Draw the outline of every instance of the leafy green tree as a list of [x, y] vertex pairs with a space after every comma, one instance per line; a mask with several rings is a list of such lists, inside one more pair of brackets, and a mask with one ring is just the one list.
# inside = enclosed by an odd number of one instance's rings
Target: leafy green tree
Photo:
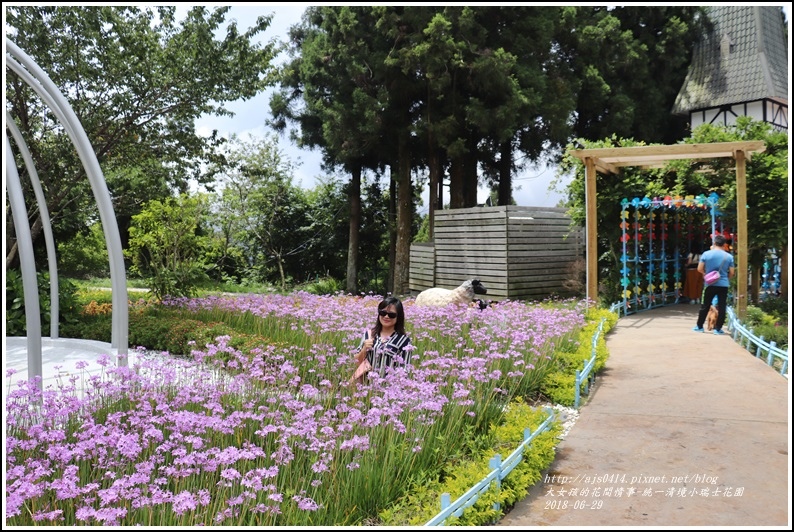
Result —
[[[613, 302], [622, 299], [621, 274], [621, 229], [619, 225], [622, 199], [627, 198], [643, 197], [653, 191], [655, 170], [644, 171], [637, 167], [623, 167], [619, 176], [596, 174], [597, 208], [596, 215], [599, 295], [603, 301]], [[566, 153], [557, 169], [557, 179], [561, 181], [566, 176], [574, 176], [566, 188], [568, 197], [567, 204], [573, 225], [582, 227], [586, 225], [586, 202], [584, 166], [578, 158]], [[632, 139], [624, 139], [615, 136], [599, 141], [584, 141], [586, 149], [639, 146], [643, 144]]]
[[271, 99], [272, 125], [278, 130], [284, 130], [290, 122], [300, 126], [291, 135], [300, 146], [318, 147], [323, 151], [324, 166], [329, 169], [340, 168], [351, 176], [348, 189], [349, 213], [346, 285], [348, 292], [355, 292], [357, 287], [362, 172], [383, 167], [383, 144], [377, 143], [382, 135], [382, 99], [379, 64], [386, 49], [378, 35], [371, 33], [375, 23], [369, 7], [328, 7], [316, 6], [306, 9], [302, 24], [290, 30], [291, 51], [294, 59], [283, 69], [280, 90]]
[[109, 277], [109, 259], [101, 223], [93, 223], [83, 231], [77, 232], [71, 239], [57, 244], [58, 270], [68, 276], [81, 278], [96, 277]]
[[[271, 16], [259, 17], [248, 30], [240, 31], [236, 22], [226, 20], [229, 6], [210, 9], [194, 5], [183, 21], [177, 22], [173, 5], [156, 7], [24, 5], [5, 7], [7, 36], [44, 70], [70, 102], [88, 135], [107, 180], [124, 241], [129, 220], [149, 200], [168, 197], [174, 190], [186, 192], [190, 178], [211, 186], [213, 176], [205, 170], [207, 163], [217, 161], [216, 148], [224, 142], [216, 133], [204, 138], [195, 131], [195, 119], [204, 114], [230, 115], [225, 103], [255, 96], [271, 83], [271, 62], [278, 50], [274, 42], [262, 46], [254, 41], [270, 26]], [[63, 129], [36, 94], [14, 72], [6, 70], [6, 107], [26, 138], [45, 192], [57, 241], [69, 237], [87, 225], [86, 220], [95, 211], [92, 193], [77, 157]], [[44, 246], [40, 219], [34, 205], [29, 203], [32, 235], [39, 248]], [[7, 239], [7, 265], [17, 261], [15, 239]], [[14, 224], [7, 212], [9, 235]], [[226, 24], [225, 35], [216, 37]]]
[[577, 99], [572, 116], [574, 137], [594, 139], [611, 137], [632, 138], [649, 143], [673, 143], [686, 136], [686, 119], [672, 115], [670, 111], [686, 76], [694, 43], [707, 21], [702, 8], [697, 6], [572, 6], [563, 8], [560, 27], [555, 40], [562, 54], [567, 57], [570, 70], [568, 81], [573, 87]]
[[208, 199], [206, 195], [191, 196], [184, 194], [163, 200], [152, 200], [146, 204], [141, 212], [133, 216], [130, 231], [129, 248], [124, 252], [132, 261], [132, 271], [147, 280], [149, 289], [159, 301], [167, 296], [188, 297], [195, 295], [198, 287], [209, 279], [202, 258], [207, 242], [205, 224], [208, 211]]
[[575, 105], [574, 85], [568, 79], [567, 58], [554, 43], [559, 28], [562, 7], [494, 7], [482, 19], [488, 25], [491, 47], [513, 56], [509, 80], [513, 82], [511, 105], [499, 105], [492, 110], [484, 108], [480, 122], [485, 123], [486, 141], [480, 155], [484, 174], [491, 189], [495, 191], [495, 205], [512, 205], [512, 176], [518, 170], [545, 160], [553, 160], [571, 136], [570, 117]]
[[243, 140], [233, 135], [226, 156], [228, 164], [217, 172], [222, 172], [222, 190], [219, 204], [216, 208], [220, 225], [225, 238], [233, 239], [244, 251], [251, 276], [259, 281], [278, 281], [285, 291], [289, 271], [299, 271], [301, 258], [306, 247], [306, 237], [309, 225], [307, 215], [308, 206], [303, 190], [292, 184], [293, 164], [281, 151], [273, 138], [255, 138], [251, 136]]
[[511, 174], [525, 163], [553, 162], [573, 132], [618, 131], [620, 136], [655, 141], [682, 135], [682, 122], [670, 117], [669, 109], [685, 75], [701, 13], [694, 7], [616, 8], [587, 7], [335, 6], [312, 8], [306, 11], [302, 24], [291, 32], [293, 59], [284, 70], [281, 93], [270, 103], [280, 127], [292, 122], [300, 129], [294, 133], [303, 143], [321, 148], [328, 165], [339, 165], [351, 175], [351, 227], [349, 243], [348, 283], [352, 277], [351, 260], [357, 252], [355, 221], [360, 213], [359, 190], [362, 170], [390, 167], [395, 184], [391, 196], [395, 214], [392, 289], [399, 293], [407, 281], [411, 174], [417, 168], [428, 167], [432, 210], [443, 205], [441, 181], [445, 172], [449, 171], [451, 208], [475, 205], [480, 168], [502, 203], [510, 203]]
[[299, 250], [301, 259], [301, 272], [304, 277], [313, 276], [324, 276], [342, 280], [347, 276], [348, 258], [347, 242], [349, 235], [349, 215], [351, 208], [348, 188], [351, 183], [344, 183], [341, 178], [328, 177], [319, 181], [315, 187], [305, 193], [307, 204], [307, 218], [308, 224], [305, 231], [305, 245]]

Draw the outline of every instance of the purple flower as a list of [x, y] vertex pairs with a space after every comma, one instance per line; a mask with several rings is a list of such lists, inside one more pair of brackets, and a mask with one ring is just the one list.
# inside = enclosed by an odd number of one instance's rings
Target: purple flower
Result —
[[201, 489], [203, 490], [199, 490], [197, 494], [199, 503], [203, 506], [207, 506], [210, 502], [211, 499], [209, 491], [205, 489]]
[[33, 517], [33, 521], [42, 521], [47, 520], [52, 521], [54, 520], [63, 521], [64, 519], [62, 515], [63, 511], [61, 509], [57, 509], [49, 512], [44, 512], [40, 511], [35, 513]]
[[231, 468], [228, 468], [221, 471], [220, 475], [222, 479], [233, 481], [231, 480], [236, 480], [241, 478], [241, 474], [235, 469]]
[[92, 507], [88, 506], [84, 506], [77, 509], [75, 513], [76, 519], [80, 521], [88, 521], [95, 516], [96, 512]]
[[370, 447], [369, 435], [361, 436], [356, 435], [349, 439], [344, 441], [339, 445], [339, 449], [343, 451], [348, 450], [355, 450], [366, 451]]
[[322, 507], [312, 499], [308, 497], [298, 496], [300, 495], [295, 495], [292, 499], [297, 502], [299, 509], [307, 511], [316, 511]]
[[172, 502], [175, 515], [181, 515], [186, 512], [195, 510], [198, 505], [196, 499], [195, 495], [186, 490], [174, 495]]
[[117, 444], [117, 448], [118, 452], [128, 459], [131, 460], [135, 459], [142, 450], [142, 448], [139, 442], [139, 434], [125, 434], [118, 439]]

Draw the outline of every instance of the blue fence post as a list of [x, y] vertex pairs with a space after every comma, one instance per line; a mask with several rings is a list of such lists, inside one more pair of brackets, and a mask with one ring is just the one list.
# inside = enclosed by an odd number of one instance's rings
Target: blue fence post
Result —
[[[496, 454], [489, 462], [489, 466], [491, 470], [495, 470], [500, 472], [501, 468], [501, 454]], [[497, 474], [495, 480], [497, 492], [501, 489], [501, 475]], [[498, 511], [500, 508], [500, 504], [497, 500], [493, 505], [493, 509]]]
[[449, 493], [442, 493], [440, 502], [441, 510], [442, 511], [443, 511], [450, 507], [451, 503], [451, 497]]
[[773, 348], [776, 347], [776, 342], [773, 341], [769, 343], [769, 349], [767, 359], [767, 364], [771, 366], [773, 365], [774, 356], [773, 353]]
[[579, 370], [575, 370], [575, 389], [574, 408], [578, 409], [580, 400], [580, 387], [581, 379]]

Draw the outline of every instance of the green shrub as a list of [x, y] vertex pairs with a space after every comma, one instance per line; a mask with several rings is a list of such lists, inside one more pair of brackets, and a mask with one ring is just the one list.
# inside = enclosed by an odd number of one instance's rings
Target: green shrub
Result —
[[86, 315], [82, 315], [78, 321], [61, 329], [61, 336], [65, 338], [76, 338], [93, 340], [110, 343], [112, 339], [112, 314], [108, 314]]
[[[587, 323], [581, 330], [577, 339], [567, 345], [563, 345], [554, 352], [553, 359], [555, 370], [550, 372], [543, 382], [541, 389], [541, 393], [554, 403], [566, 406], [574, 406], [575, 400], [575, 374], [577, 370], [582, 370], [593, 354], [593, 346], [592, 341], [603, 319], [603, 325], [599, 334], [595, 347], [596, 360], [591, 374], [597, 373], [605, 366], [608, 356], [605, 337], [618, 321], [618, 315], [606, 309], [592, 309], [588, 310], [586, 316]], [[582, 382], [580, 393], [584, 391], [587, 382]]]
[[[760, 307], [748, 305], [745, 318], [742, 322], [745, 327], [752, 332], [753, 335], [760, 338], [767, 342], [773, 342], [782, 349], [788, 348], [788, 332], [787, 313], [777, 314], [769, 313]], [[781, 312], [774, 306], [768, 307], [771, 312]]]
[[772, 316], [779, 321], [787, 323], [788, 319], [788, 301], [782, 297], [768, 297], [759, 303], [758, 307], [765, 313]]
[[[21, 272], [15, 269], [8, 269], [6, 273], [6, 336], [27, 336], [26, 310], [24, 296], [24, 290]], [[67, 279], [59, 278], [58, 295], [58, 306], [59, 336], [64, 327], [71, 325], [78, 319], [80, 307], [76, 297], [77, 287]], [[37, 287], [39, 300], [41, 331], [42, 336], [49, 336], [50, 332], [51, 313], [50, 282], [49, 272], [37, 272]]]
[[547, 376], [543, 384], [542, 391], [543, 395], [549, 399], [552, 403], [568, 406], [573, 406], [575, 402], [575, 374], [565, 373], [559, 371], [555, 371]]
[[190, 355], [193, 349], [205, 347], [207, 343], [213, 342], [219, 336], [231, 336], [235, 340], [232, 345], [244, 343], [245, 338], [236, 338], [240, 336], [231, 328], [221, 323], [207, 323], [197, 320], [165, 316], [160, 313], [152, 314], [130, 315], [129, 346], [138, 346], [157, 351], [165, 351], [173, 355]]
[[774, 342], [776, 346], [784, 350], [788, 348], [788, 328], [777, 323], [771, 323], [765, 322], [752, 328], [752, 332], [756, 337], [761, 338], [766, 342]]
[[766, 315], [763, 310], [756, 306], [748, 305], [746, 312], [745, 318], [743, 321], [744, 325], [751, 328], [764, 322]]
[[318, 278], [315, 282], [306, 284], [302, 289], [309, 293], [316, 295], [332, 295], [342, 291], [344, 287], [340, 281], [331, 277], [325, 277], [321, 278]]
[[110, 273], [109, 258], [101, 223], [96, 223], [89, 227], [87, 232], [77, 232], [71, 239], [57, 243], [58, 271], [72, 277], [86, 278], [91, 277], [108, 277]]

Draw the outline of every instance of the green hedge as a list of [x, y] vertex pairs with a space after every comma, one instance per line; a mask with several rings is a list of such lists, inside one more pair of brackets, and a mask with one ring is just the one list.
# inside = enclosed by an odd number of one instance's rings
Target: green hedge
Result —
[[[577, 342], [557, 350], [553, 356], [555, 369], [550, 372], [542, 384], [541, 391], [552, 403], [570, 407], [574, 406], [575, 400], [575, 371], [583, 369], [587, 361], [592, 357], [593, 351], [592, 340], [603, 318], [604, 322], [595, 347], [596, 360], [592, 372], [597, 373], [605, 366], [608, 356], [606, 345], [606, 335], [614, 326], [617, 322], [618, 318], [617, 314], [605, 309], [590, 309], [586, 315], [587, 322], [580, 332]], [[584, 382], [580, 394], [584, 391]]]

